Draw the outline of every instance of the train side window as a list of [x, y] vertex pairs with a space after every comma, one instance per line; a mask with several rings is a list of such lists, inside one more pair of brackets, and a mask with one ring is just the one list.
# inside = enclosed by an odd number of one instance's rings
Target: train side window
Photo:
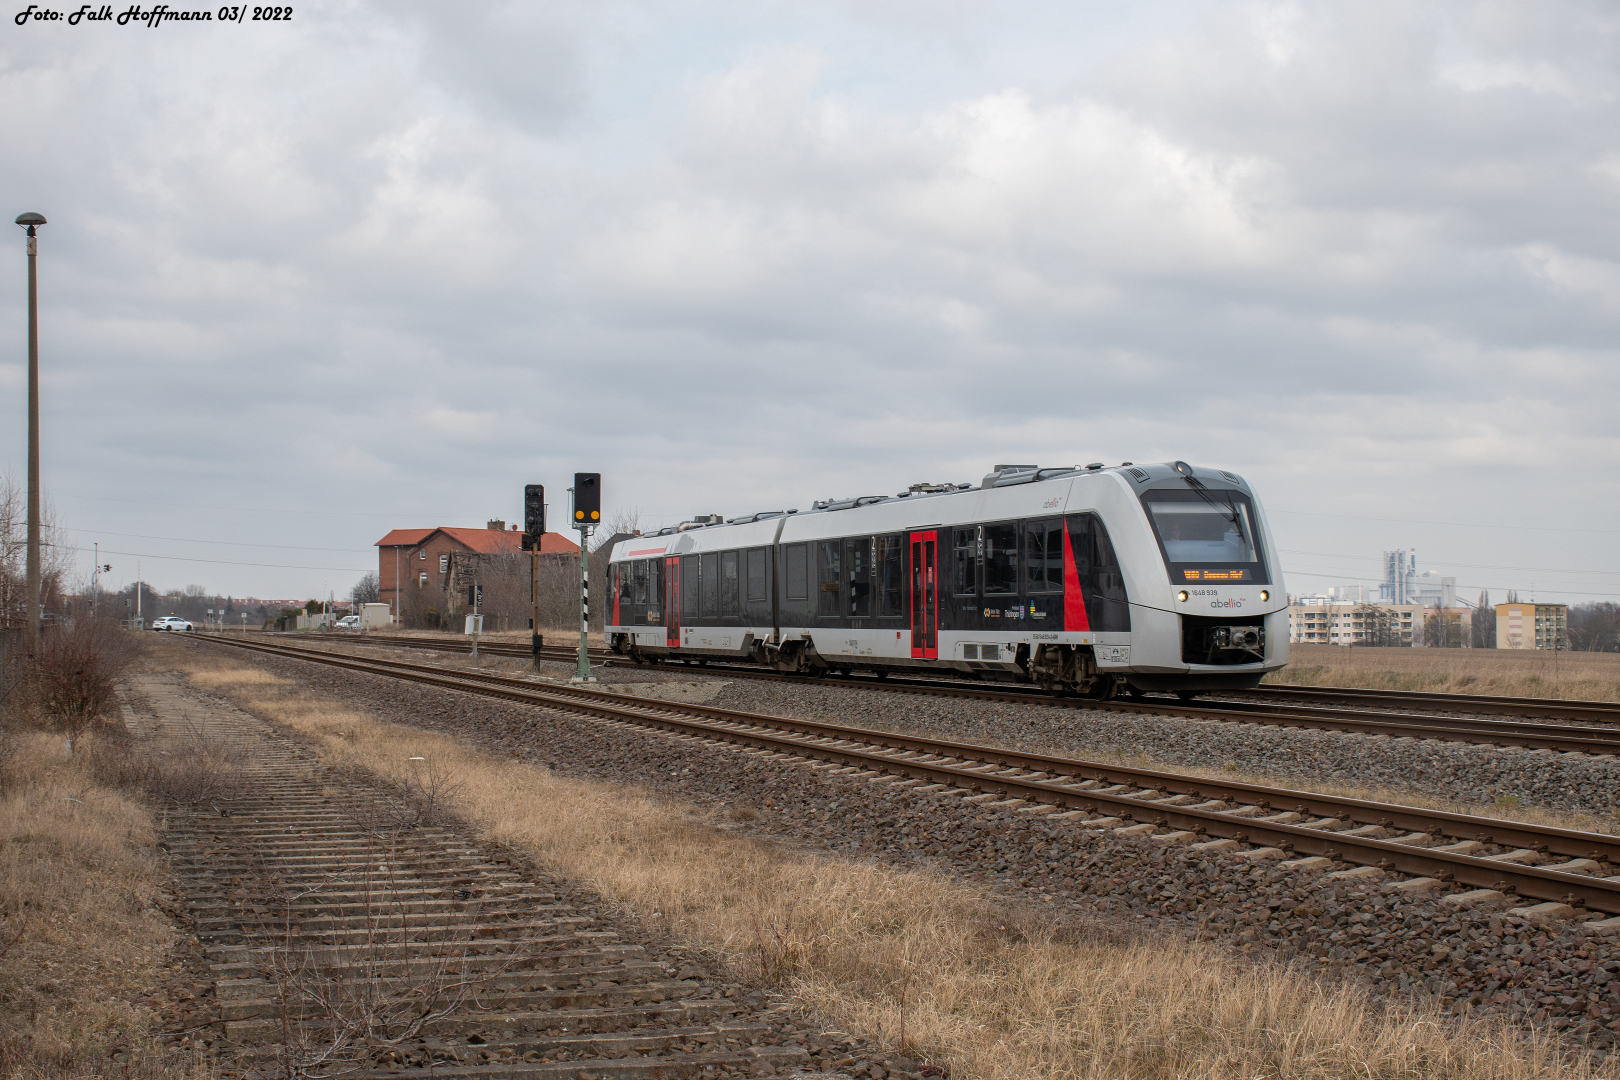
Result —
[[1097, 514], [1087, 513], [1069, 518], [1070, 539], [1089, 624], [1094, 631], [1129, 631], [1131, 627], [1129, 604], [1120, 567], [1106, 528]]
[[645, 560], [638, 560], [632, 564], [632, 595], [631, 602], [636, 606], [644, 608], [647, 604], [647, 564]]
[[720, 614], [724, 617], [736, 617], [739, 613], [739, 551], [727, 551], [720, 554], [720, 597], [721, 603]]
[[1003, 523], [983, 526], [983, 570], [984, 590], [985, 594], [1012, 594], [1018, 592], [1018, 531], [1016, 523]]
[[701, 603], [700, 618], [718, 618], [719, 582], [719, 553], [707, 553], [700, 556], [700, 593]]
[[699, 585], [700, 581], [699, 560], [696, 555], [682, 557], [680, 582], [682, 594], [681, 602], [683, 622], [690, 623], [698, 618], [699, 606]]
[[844, 557], [847, 571], [848, 595], [848, 613], [851, 617], [864, 618], [871, 614], [871, 584], [870, 577], [873, 540], [870, 536], [846, 539]]
[[980, 547], [979, 532], [976, 527], [953, 529], [953, 582], [955, 595], [976, 595], [978, 590], [978, 575], [980, 559]]
[[817, 542], [818, 584], [818, 595], [817, 614], [823, 617], [838, 617], [843, 613], [840, 598], [842, 573], [841, 568], [842, 541], [830, 540]]
[[875, 582], [878, 598], [878, 617], [898, 617], [904, 614], [903, 588], [904, 584], [904, 538], [898, 534], [876, 537], [874, 562]]
[[764, 547], [748, 549], [746, 556], [746, 600], [751, 601], [763, 601], [768, 598], [767, 587], [767, 552]]
[[647, 615], [648, 625], [655, 625], [665, 621], [663, 616], [666, 577], [665, 564], [662, 559], [651, 559], [647, 561], [648, 569], [648, 582], [649, 604]]
[[785, 546], [783, 550], [785, 569], [785, 578], [786, 600], [807, 600], [809, 595], [807, 545], [802, 543]]
[[1061, 592], [1063, 588], [1063, 548], [1062, 525], [1060, 519], [1044, 519], [1025, 523], [1025, 591], [1031, 593]]

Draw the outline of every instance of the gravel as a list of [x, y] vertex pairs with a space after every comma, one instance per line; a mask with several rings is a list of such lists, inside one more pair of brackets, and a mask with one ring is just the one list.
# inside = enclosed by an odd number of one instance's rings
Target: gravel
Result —
[[[1620, 943], [1567, 922], [1538, 925], [1491, 910], [1460, 910], [1434, 899], [1384, 893], [1375, 881], [1334, 881], [1277, 865], [1129, 839], [926, 794], [617, 727], [605, 727], [566, 713], [520, 706], [262, 655], [256, 662], [390, 721], [444, 731], [502, 754], [516, 753], [570, 775], [628, 783], [709, 806], [747, 806], [758, 812], [749, 829], [901, 866], [926, 866], [1067, 915], [1132, 922], [1144, 929], [1224, 942], [1249, 957], [1302, 962], [1389, 993], [1434, 999], [1457, 1014], [1502, 1015], [1572, 1037], [1602, 1059], [1620, 1034]], [[885, 728], [904, 727], [947, 737], [1072, 754], [1150, 754], [1157, 760], [1207, 769], [1233, 762], [1316, 785], [1325, 780], [1416, 788], [1443, 795], [1482, 790], [1571, 809], [1608, 810], [1615, 785], [1614, 761], [1137, 715], [902, 695], [834, 687], [733, 680], [715, 702], [725, 707]], [[604, 682], [690, 679], [689, 673], [608, 669]]]
[[888, 729], [901, 729], [952, 739], [1069, 756], [1148, 757], [1167, 764], [1196, 770], [1255, 769], [1311, 787], [1327, 784], [1401, 788], [1439, 797], [1455, 797], [1461, 792], [1515, 797], [1520, 804], [1603, 814], [1620, 812], [1620, 759], [1449, 742], [1307, 730], [1094, 709], [1083, 709], [882, 692], [825, 685], [735, 680], [713, 701], [718, 707]]

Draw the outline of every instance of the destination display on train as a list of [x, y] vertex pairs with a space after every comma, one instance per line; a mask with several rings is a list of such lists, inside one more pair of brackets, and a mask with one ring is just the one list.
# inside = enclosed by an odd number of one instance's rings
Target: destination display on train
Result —
[[1185, 569], [1183, 571], [1185, 581], [1210, 581], [1231, 582], [1248, 581], [1252, 580], [1249, 569], [1219, 569], [1213, 570]]

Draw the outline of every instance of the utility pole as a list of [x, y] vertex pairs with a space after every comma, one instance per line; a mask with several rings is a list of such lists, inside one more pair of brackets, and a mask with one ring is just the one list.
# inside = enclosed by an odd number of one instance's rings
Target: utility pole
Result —
[[27, 240], [28, 315], [28, 416], [26, 610], [28, 622], [27, 639], [30, 657], [38, 657], [41, 614], [40, 504], [39, 395], [37, 291], [37, 227], [47, 223], [46, 218], [37, 212], [24, 212], [14, 222], [25, 229]]

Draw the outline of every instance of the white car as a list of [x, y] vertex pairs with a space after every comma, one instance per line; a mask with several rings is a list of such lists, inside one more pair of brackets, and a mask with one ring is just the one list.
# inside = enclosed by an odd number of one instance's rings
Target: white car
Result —
[[333, 627], [337, 631], [359, 631], [361, 628], [360, 624], [361, 620], [359, 615], [350, 615], [337, 620]]
[[194, 628], [192, 623], [181, 618], [172, 615], [155, 619], [152, 624], [151, 629], [157, 631], [176, 631], [193, 632]]

